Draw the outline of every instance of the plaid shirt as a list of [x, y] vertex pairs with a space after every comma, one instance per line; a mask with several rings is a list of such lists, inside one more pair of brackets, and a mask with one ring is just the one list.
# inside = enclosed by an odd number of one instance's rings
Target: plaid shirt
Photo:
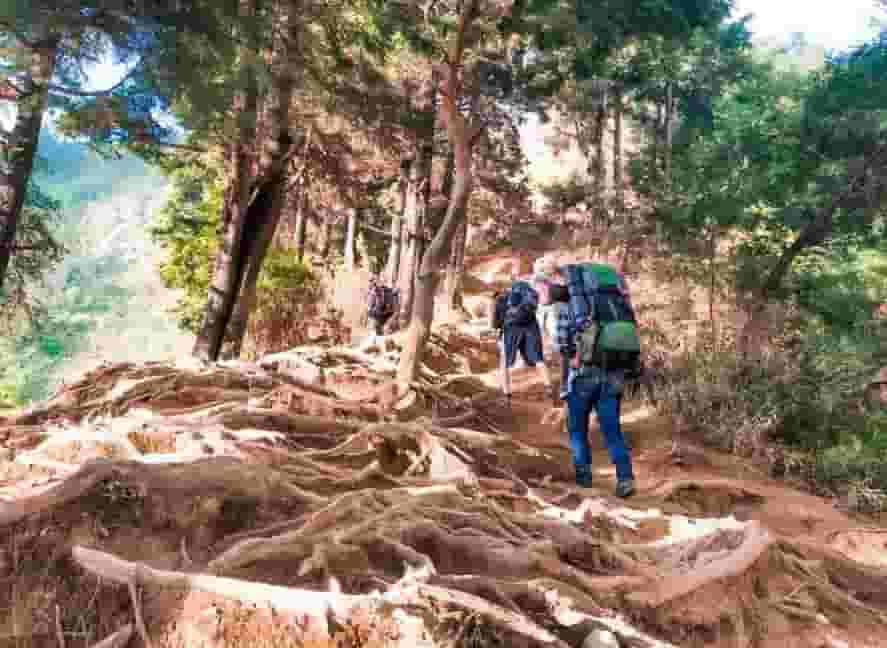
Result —
[[[572, 358], [577, 351], [575, 339], [577, 331], [572, 306], [568, 303], [558, 304], [556, 326], [556, 333], [553, 344], [555, 350]], [[621, 369], [606, 371], [597, 367], [583, 367], [579, 369], [570, 368], [568, 383], [561, 386], [561, 396], [564, 397], [571, 389], [573, 380], [579, 376], [602, 382], [606, 381], [615, 389], [621, 392], [625, 381], [625, 371]]]
[[575, 342], [576, 330], [574, 317], [572, 307], [567, 303], [558, 304], [556, 311], [556, 325], [553, 346], [556, 351], [572, 356], [576, 353], [576, 346]]

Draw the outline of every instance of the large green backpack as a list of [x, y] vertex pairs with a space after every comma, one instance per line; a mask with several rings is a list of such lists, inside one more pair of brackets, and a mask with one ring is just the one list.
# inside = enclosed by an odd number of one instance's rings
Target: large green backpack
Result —
[[620, 274], [609, 265], [595, 263], [585, 263], [566, 267], [569, 297], [577, 332], [576, 338], [577, 354], [582, 366], [595, 366], [604, 369], [624, 369], [634, 373], [639, 368], [641, 347], [636, 318]]

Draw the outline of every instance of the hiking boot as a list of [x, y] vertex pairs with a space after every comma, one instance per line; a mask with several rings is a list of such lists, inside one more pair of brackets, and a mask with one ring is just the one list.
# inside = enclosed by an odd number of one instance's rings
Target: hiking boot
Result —
[[623, 498], [627, 498], [631, 496], [635, 493], [635, 485], [634, 480], [624, 480], [618, 482], [615, 493], [617, 497]]
[[576, 482], [579, 487], [586, 488], [591, 488], [593, 480], [592, 467], [589, 465], [582, 466], [576, 465]]

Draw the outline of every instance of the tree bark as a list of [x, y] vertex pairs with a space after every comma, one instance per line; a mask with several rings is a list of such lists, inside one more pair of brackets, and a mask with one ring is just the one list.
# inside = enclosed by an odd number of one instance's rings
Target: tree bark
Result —
[[287, 199], [286, 192], [286, 183], [280, 178], [271, 189], [266, 188], [268, 207], [260, 211], [251, 209], [249, 226], [252, 231], [247, 234], [244, 243], [244, 254], [245, 258], [241, 290], [227, 328], [220, 356], [226, 359], [236, 359], [240, 357], [250, 317], [257, 302], [257, 288], [262, 266], [275, 235]]
[[43, 117], [46, 109], [50, 83], [55, 70], [59, 39], [55, 35], [33, 45], [30, 51], [31, 64], [20, 95], [16, 102], [17, 112], [15, 121], [6, 143], [2, 147], [2, 160], [0, 164], [0, 290], [1, 294], [14, 250], [14, 246], [21, 213], [24, 206], [39, 140]]
[[[222, 218], [223, 231], [221, 245], [217, 254], [202, 325], [195, 342], [194, 355], [205, 361], [214, 361], [218, 358], [226, 330], [239, 290], [243, 267], [242, 237], [251, 191], [250, 149], [255, 141], [258, 100], [258, 93], [253, 66], [254, 54], [247, 45], [242, 45], [244, 86], [235, 95], [233, 107], [236, 135], [228, 155], [229, 166]], [[250, 17], [255, 14], [256, 0], [241, 0], [240, 6], [241, 16]]]
[[404, 224], [406, 240], [403, 244], [406, 248], [401, 263], [398, 285], [400, 289], [401, 307], [399, 317], [401, 327], [411, 320], [414, 298], [415, 279], [424, 250], [424, 232], [430, 199], [430, 185], [433, 156], [433, 128], [419, 146], [417, 152], [410, 165], [409, 180], [406, 192], [406, 201]]
[[296, 258], [300, 263], [304, 261], [308, 212], [308, 199], [307, 182], [304, 178], [299, 184], [298, 189], [298, 194], [296, 198], [296, 222], [294, 236], [294, 252]]
[[590, 173], [592, 184], [592, 217], [594, 221], [601, 229], [607, 220], [605, 198], [606, 167], [604, 161], [604, 149], [607, 114], [606, 107], [607, 95], [604, 89], [600, 104], [593, 115], [593, 125], [592, 146], [594, 151], [590, 166]]
[[408, 161], [401, 161], [401, 173], [399, 183], [399, 204], [391, 223], [391, 245], [389, 251], [389, 255], [386, 265], [386, 276], [388, 283], [393, 286], [398, 284], [403, 244], [403, 226], [406, 207], [406, 192], [409, 180], [408, 175], [410, 166]]
[[[295, 0], [277, 0], [272, 7], [275, 13], [275, 35], [269, 52], [272, 70], [272, 84], [263, 111], [261, 147], [256, 171], [248, 167], [241, 170], [239, 200], [226, 231], [226, 238], [237, 242], [220, 250], [221, 270], [212, 287], [224, 287], [215, 301], [211, 293], [203, 328], [197, 342], [200, 357], [213, 361], [217, 360], [224, 344], [226, 358], [239, 356], [251, 312], [256, 300], [256, 286], [263, 262], [275, 234], [286, 195], [285, 169], [293, 144], [289, 129], [289, 116], [296, 80], [294, 72], [293, 57], [298, 41], [299, 2]], [[241, 138], [242, 147], [253, 141], [258, 130], [254, 114], [258, 114], [258, 95], [253, 75], [249, 75], [250, 80], [244, 92], [246, 104], [244, 134], [250, 136]], [[255, 0], [244, 0], [241, 11], [255, 13]]]
[[315, 211], [319, 220], [319, 233], [318, 235], [319, 241], [316, 249], [319, 259], [327, 259], [330, 253], [332, 236], [332, 225], [331, 218], [329, 211], [326, 207], [321, 207]]
[[665, 123], [664, 127], [665, 133], [665, 142], [663, 154], [664, 162], [664, 172], [666, 182], [669, 186], [671, 181], [673, 136], [674, 108], [673, 88], [671, 83], [668, 83], [666, 87]]
[[621, 86], [616, 86], [614, 93], [614, 115], [613, 172], [615, 195], [615, 213], [613, 218], [623, 226], [623, 234], [627, 245], [629, 229], [629, 216], [625, 206], [625, 193], [623, 147], [624, 136], [623, 132], [624, 98]]
[[478, 13], [478, 0], [472, 0], [463, 4], [454, 42], [449, 53], [445, 77], [440, 95], [441, 111], [454, 157], [454, 180], [446, 215], [424, 255], [415, 284], [415, 302], [410, 325], [401, 355], [397, 378], [400, 384], [410, 384], [418, 378], [424, 350], [430, 334], [433, 320], [435, 295], [457, 231], [466, 217], [468, 203], [473, 186], [472, 159], [473, 147], [479, 131], [478, 126], [470, 125], [459, 109], [459, 101], [461, 97], [460, 72], [464, 55], [466, 32]]
[[347, 211], [347, 227], [344, 245], [344, 267], [345, 271], [350, 273], [355, 271], [356, 267], [355, 262], [355, 243], [356, 221], [356, 210], [350, 207]]

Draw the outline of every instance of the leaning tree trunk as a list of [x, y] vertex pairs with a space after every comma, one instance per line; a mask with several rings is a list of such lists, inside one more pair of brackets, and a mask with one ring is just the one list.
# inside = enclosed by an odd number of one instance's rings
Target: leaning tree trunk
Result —
[[259, 210], [250, 210], [250, 220], [244, 242], [244, 249], [245, 262], [242, 274], [242, 286], [233, 312], [226, 330], [221, 356], [226, 359], [236, 359], [240, 357], [250, 318], [256, 305], [258, 296], [257, 289], [262, 266], [272, 242], [283, 211], [286, 199], [286, 183], [278, 179], [262, 198], [268, 203]]
[[3, 287], [13, 253], [21, 211], [24, 205], [38, 145], [42, 122], [47, 103], [49, 85], [54, 73], [58, 51], [58, 37], [53, 37], [35, 45], [30, 51], [31, 66], [16, 103], [17, 111], [15, 122], [6, 142], [0, 150], [3, 157], [0, 168], [0, 293]]
[[408, 385], [417, 379], [422, 362], [423, 353], [429, 337], [433, 320], [435, 295], [451, 249], [454, 236], [465, 219], [473, 185], [472, 154], [474, 143], [480, 131], [477, 126], [470, 125], [459, 109], [461, 94], [459, 71], [463, 62], [466, 32], [477, 14], [478, 0], [472, 0], [463, 4], [453, 47], [449, 53], [443, 90], [440, 94], [441, 111], [454, 157], [454, 180], [445, 217], [424, 255], [415, 282], [414, 306], [410, 325], [401, 355], [397, 375], [399, 384]]
[[831, 236], [834, 228], [834, 217], [838, 202], [831, 205], [818, 209], [813, 218], [802, 230], [794, 242], [785, 249], [770, 270], [746, 307], [747, 319], [740, 333], [737, 345], [739, 353], [744, 356], [752, 356], [761, 351], [769, 338], [768, 305], [780, 290], [796, 258], [809, 248], [822, 244]]
[[455, 154], [455, 177], [445, 217], [423, 258], [415, 283], [414, 307], [410, 326], [400, 361], [398, 379], [401, 384], [409, 384], [417, 378], [422, 359], [422, 354], [430, 334], [434, 311], [434, 301], [443, 270], [447, 262], [455, 235], [465, 220], [473, 183], [471, 164], [473, 138], [462, 121], [462, 127], [448, 127]]
[[[195, 356], [205, 361], [217, 361], [225, 334], [239, 291], [244, 263], [242, 245], [244, 228], [252, 187], [251, 158], [250, 149], [254, 146], [258, 103], [258, 91], [252, 66], [254, 55], [245, 45], [242, 49], [245, 84], [234, 97], [233, 113], [237, 134], [228, 153], [228, 166], [227, 183], [222, 211], [222, 240], [217, 254], [202, 325], [197, 335], [193, 352]], [[256, 6], [255, 0], [241, 0], [241, 14], [249, 18], [255, 14]]]
[[[257, 300], [257, 285], [261, 270], [287, 202], [291, 198], [288, 194], [288, 161], [295, 149], [290, 130], [291, 106], [296, 83], [295, 55], [298, 47], [299, 0], [278, 0], [274, 3], [275, 21], [275, 35], [271, 48], [272, 85], [264, 112], [264, 139], [259, 162], [256, 198], [248, 211], [242, 248], [243, 256], [239, 290], [233, 311], [225, 332], [224, 350], [226, 357], [236, 358], [240, 355], [250, 316]], [[311, 136], [310, 132], [304, 135], [303, 158], [307, 157]]]
[[[294, 146], [289, 131], [289, 117], [295, 83], [293, 57], [296, 51], [299, 9], [297, 0], [278, 0], [274, 3], [275, 27], [270, 56], [272, 68], [272, 84], [263, 112], [261, 147], [256, 170], [245, 169], [239, 193], [242, 206], [231, 220], [231, 227], [226, 229], [226, 243], [229, 237], [237, 242], [229, 248], [225, 245], [218, 255], [223, 258], [219, 280], [212, 283], [224, 284], [217, 300], [220, 306], [214, 313], [207, 306], [207, 314], [198, 344], [204, 336], [206, 353], [200, 355], [211, 361], [217, 360], [224, 343], [227, 347], [226, 355], [239, 354], [255, 297], [256, 283], [269, 246], [275, 234], [286, 189], [286, 166]], [[254, 78], [245, 92], [248, 104], [257, 115], [258, 99]], [[240, 139], [243, 143], [254, 140], [257, 129], [248, 109], [242, 133], [252, 128], [251, 137]], [[244, 12], [255, 9], [254, 0], [245, 0]]]

